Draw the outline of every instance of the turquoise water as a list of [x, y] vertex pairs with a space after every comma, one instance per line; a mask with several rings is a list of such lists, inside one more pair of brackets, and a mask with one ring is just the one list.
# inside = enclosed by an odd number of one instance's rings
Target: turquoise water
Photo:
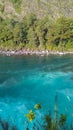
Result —
[[71, 117], [72, 116], [73, 108], [73, 55], [71, 56], [43, 56], [45, 57], [37, 56], [14, 56], [8, 57], [4, 56], [0, 56], [0, 115], [2, 119], [6, 120], [12, 124], [16, 125], [19, 130], [21, 130], [25, 129], [25, 127], [24, 123], [26, 119], [26, 118], [24, 115], [29, 112], [30, 109], [33, 109], [34, 105], [38, 103], [41, 103], [42, 107], [42, 109], [38, 111], [37, 112], [37, 118], [42, 118], [42, 116], [46, 113], [51, 110], [53, 116], [54, 112], [54, 101], [56, 93], [57, 93], [58, 97], [58, 113], [65, 113], [69, 116]]

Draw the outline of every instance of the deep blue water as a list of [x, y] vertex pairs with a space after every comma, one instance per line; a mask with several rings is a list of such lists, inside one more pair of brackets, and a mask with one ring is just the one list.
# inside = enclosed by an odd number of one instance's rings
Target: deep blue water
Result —
[[70, 117], [72, 116], [73, 106], [73, 55], [67, 56], [69, 55], [66, 56], [43, 56], [45, 57], [37, 56], [14, 56], [8, 57], [4, 56], [0, 56], [0, 115], [3, 120], [6, 120], [12, 124], [15, 124], [18, 128], [20, 130], [24, 130], [25, 126], [24, 125], [26, 118], [24, 115], [29, 112], [29, 110], [33, 109], [34, 105], [38, 103], [41, 103], [42, 107], [42, 109], [38, 111], [37, 112], [37, 119], [38, 117], [40, 118], [42, 117], [44, 113], [46, 113], [51, 110], [52, 114], [54, 114], [54, 103], [56, 92], [58, 96], [58, 113], [65, 113]]

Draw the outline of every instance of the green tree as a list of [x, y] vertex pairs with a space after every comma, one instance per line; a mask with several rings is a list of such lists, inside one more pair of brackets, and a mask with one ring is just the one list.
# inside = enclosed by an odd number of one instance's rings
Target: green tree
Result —
[[27, 46], [32, 49], [37, 47], [38, 45], [37, 35], [36, 35], [34, 30], [32, 26], [28, 31], [27, 38], [28, 41]]

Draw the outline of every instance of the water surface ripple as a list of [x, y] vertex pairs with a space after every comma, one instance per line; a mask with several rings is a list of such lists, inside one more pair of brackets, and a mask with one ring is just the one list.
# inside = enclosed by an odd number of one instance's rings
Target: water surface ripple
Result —
[[24, 114], [28, 112], [31, 109], [33, 109], [33, 106], [38, 103], [41, 103], [42, 107], [42, 109], [40, 112], [39, 110], [40, 116], [47, 112], [49, 110], [51, 110], [52, 114], [54, 111], [54, 98], [57, 91], [58, 97], [58, 108], [59, 113], [66, 113], [70, 115], [72, 114], [72, 108], [70, 103], [67, 97], [69, 96], [72, 104], [73, 100], [73, 55], [68, 55], [66, 56], [43, 56], [45, 57], [37, 56], [12, 56], [8, 57], [4, 56], [0, 56], [0, 115], [4, 120], [8, 120], [10, 123], [14, 123], [18, 128], [19, 130], [23, 130], [24, 128], [24, 124], [25, 118]]

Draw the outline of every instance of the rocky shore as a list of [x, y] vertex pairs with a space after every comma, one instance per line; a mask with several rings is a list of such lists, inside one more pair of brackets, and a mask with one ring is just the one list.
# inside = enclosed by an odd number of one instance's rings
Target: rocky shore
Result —
[[73, 52], [66, 51], [62, 52], [58, 51], [52, 51], [44, 50], [40, 51], [36, 50], [35, 51], [27, 50], [12, 50], [14, 51], [10, 50], [5, 50], [7, 51], [0, 50], [0, 54], [9, 56], [14, 55], [42, 55], [40, 56], [49, 55], [60, 55], [73, 54]]

